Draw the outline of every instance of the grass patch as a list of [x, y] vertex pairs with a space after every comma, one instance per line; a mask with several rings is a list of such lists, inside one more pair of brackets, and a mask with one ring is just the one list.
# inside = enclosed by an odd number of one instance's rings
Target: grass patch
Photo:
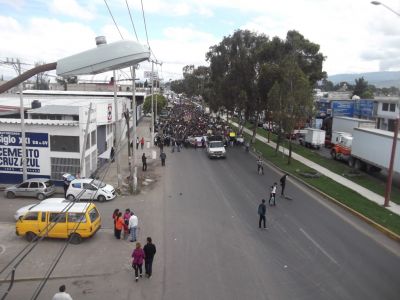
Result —
[[[350, 189], [323, 175], [318, 178], [308, 178], [300, 176], [299, 172], [306, 173], [312, 173], [316, 171], [310, 168], [296, 160], [292, 159], [290, 165], [287, 164], [287, 156], [282, 155], [282, 153], [276, 153], [274, 149], [264, 143], [257, 140], [253, 147], [259, 153], [263, 155], [263, 157], [274, 165], [294, 176], [299, 177], [304, 181], [328, 195], [367, 217], [379, 224], [400, 235], [400, 216], [367, 199], [366, 198]], [[300, 149], [303, 151], [308, 150], [308, 154], [304, 156], [322, 165], [324, 164], [317, 162], [324, 158], [317, 154], [313, 154], [307, 149]], [[368, 179], [364, 178], [366, 177], [352, 181], [359, 182], [364, 180], [364, 184], [370, 184]], [[340, 173], [342, 170], [339, 163], [339, 167], [335, 166], [335, 171]], [[310, 156], [315, 157], [312, 155], [318, 155], [315, 160], [309, 158]], [[327, 163], [338, 164], [334, 160]], [[250, 138], [250, 135], [245, 133], [246, 138]]]
[[[343, 176], [365, 188], [378, 194], [384, 196], [385, 192], [386, 182], [362, 172], [359, 173], [359, 176], [352, 176], [349, 174], [354, 174], [354, 169], [350, 168], [346, 163], [327, 158], [320, 155], [317, 150], [312, 150], [303, 146], [293, 143], [292, 144], [292, 151], [297, 154], [306, 158], [322, 166], [339, 175]], [[391, 201], [400, 205], [400, 188], [392, 184]], [[256, 133], [268, 139], [268, 132], [262, 128], [258, 127]], [[270, 133], [270, 141], [277, 142], [277, 134]], [[244, 126], [252, 131], [255, 125], [248, 122]], [[288, 142], [287, 140], [282, 145], [288, 148]], [[233, 121], [237, 122], [238, 120], [234, 118]]]

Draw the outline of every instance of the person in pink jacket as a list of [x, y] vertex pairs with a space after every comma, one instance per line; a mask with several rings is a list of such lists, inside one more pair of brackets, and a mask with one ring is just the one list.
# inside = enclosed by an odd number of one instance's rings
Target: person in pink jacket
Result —
[[139, 278], [139, 276], [142, 277], [142, 267], [145, 256], [144, 250], [141, 247], [141, 245], [138, 241], [136, 244], [136, 247], [132, 253], [131, 257], [132, 256], [133, 257], [132, 266], [134, 268], [135, 272], [135, 281], [137, 282]]

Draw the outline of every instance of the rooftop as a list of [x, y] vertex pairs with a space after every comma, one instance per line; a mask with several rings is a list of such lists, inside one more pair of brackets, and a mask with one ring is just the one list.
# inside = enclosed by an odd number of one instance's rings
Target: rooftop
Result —
[[28, 110], [27, 112], [31, 114], [40, 114], [59, 115], [79, 115], [79, 108], [78, 106], [58, 105], [47, 105], [42, 107]]

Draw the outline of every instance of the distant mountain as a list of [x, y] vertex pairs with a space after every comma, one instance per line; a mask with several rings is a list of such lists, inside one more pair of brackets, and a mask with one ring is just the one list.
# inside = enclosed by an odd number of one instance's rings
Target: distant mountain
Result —
[[355, 83], [355, 79], [362, 77], [370, 84], [372, 84], [380, 88], [385, 87], [389, 87], [394, 86], [400, 88], [400, 71], [386, 71], [384, 72], [371, 72], [365, 73], [343, 74], [339, 74], [328, 76], [328, 80], [332, 81], [335, 84], [346, 81], [347, 82], [353, 84]]

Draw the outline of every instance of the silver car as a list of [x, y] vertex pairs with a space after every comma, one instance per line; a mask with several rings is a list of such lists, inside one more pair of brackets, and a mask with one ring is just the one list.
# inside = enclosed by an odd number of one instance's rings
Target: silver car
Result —
[[4, 193], [7, 198], [11, 199], [17, 196], [30, 197], [34, 197], [40, 200], [42, 200], [54, 194], [56, 191], [54, 183], [48, 178], [33, 178], [25, 181], [20, 184], [9, 187], [5, 189]]

